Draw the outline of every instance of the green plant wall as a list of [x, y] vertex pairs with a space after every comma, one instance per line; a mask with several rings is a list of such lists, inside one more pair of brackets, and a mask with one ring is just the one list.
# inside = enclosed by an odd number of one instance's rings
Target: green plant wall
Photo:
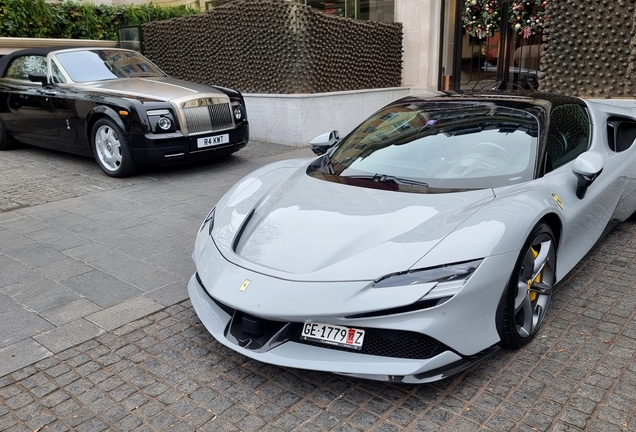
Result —
[[195, 14], [201, 11], [195, 9], [181, 6], [163, 7], [152, 4], [122, 5], [96, 5], [91, 3], [69, 1], [54, 3], [50, 3], [44, 0], [0, 0], [0, 37], [61, 38], [91, 39], [100, 40], [117, 40], [117, 31], [120, 26], [133, 25], [140, 25], [144, 23]]

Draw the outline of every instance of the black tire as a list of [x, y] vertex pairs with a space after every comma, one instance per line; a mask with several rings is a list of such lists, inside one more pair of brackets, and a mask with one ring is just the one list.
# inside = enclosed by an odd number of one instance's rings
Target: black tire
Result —
[[126, 137], [123, 131], [115, 122], [108, 118], [101, 118], [95, 122], [92, 129], [91, 136], [91, 143], [94, 156], [96, 161], [102, 170], [109, 176], [119, 178], [130, 176], [136, 172], [138, 168], [131, 155]]
[[543, 321], [550, 302], [554, 287], [556, 271], [556, 243], [551, 229], [546, 223], [539, 223], [532, 231], [522, 248], [504, 296], [503, 312], [501, 316], [500, 334], [501, 338], [500, 346], [516, 349], [528, 343], [537, 333]]
[[0, 122], [0, 151], [9, 150], [15, 148], [15, 143], [14, 139], [10, 136], [4, 127], [1, 121]]

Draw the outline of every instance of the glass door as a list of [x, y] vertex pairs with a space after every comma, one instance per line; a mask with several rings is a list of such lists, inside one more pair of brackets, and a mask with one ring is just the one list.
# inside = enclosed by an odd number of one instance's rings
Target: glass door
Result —
[[540, 70], [540, 55], [544, 48], [541, 41], [546, 7], [549, 0], [442, 0], [442, 27], [440, 48], [439, 89], [469, 90], [510, 89], [537, 90], [542, 74]]

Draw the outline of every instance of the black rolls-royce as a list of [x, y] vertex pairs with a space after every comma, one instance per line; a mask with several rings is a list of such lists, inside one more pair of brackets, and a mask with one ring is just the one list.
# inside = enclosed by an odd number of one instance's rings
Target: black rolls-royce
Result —
[[148, 59], [134, 51], [110, 48], [34, 48], [17, 51], [0, 58], [0, 150], [8, 150], [18, 141], [24, 143], [93, 157], [106, 174], [113, 177], [123, 177], [133, 174], [140, 165], [164, 165], [194, 161], [231, 154], [248, 144], [249, 129], [244, 100], [240, 92], [227, 88], [203, 85], [170, 78]]

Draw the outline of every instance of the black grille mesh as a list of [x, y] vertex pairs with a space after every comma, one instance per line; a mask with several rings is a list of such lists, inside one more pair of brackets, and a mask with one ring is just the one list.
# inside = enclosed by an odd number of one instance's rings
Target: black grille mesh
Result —
[[[302, 339], [301, 335], [302, 331], [302, 323], [296, 323], [296, 329], [290, 341], [327, 349], [343, 351], [358, 354], [364, 354], [388, 357], [410, 359], [429, 359], [449, 349], [448, 347], [435, 339], [426, 335], [414, 332], [396, 330], [356, 327], [365, 330], [364, 344], [361, 350], [356, 350], [344, 347], [334, 346], [317, 342], [309, 341]], [[224, 311], [229, 315], [233, 316], [235, 309], [222, 303], [210, 296], [215, 303]]]
[[236, 310], [218, 301], [212, 297], [210, 296], [215, 303], [225, 312], [229, 315], [232, 316]]
[[365, 330], [364, 342], [361, 350], [356, 350], [344, 347], [334, 346], [317, 342], [303, 340], [301, 336], [302, 326], [299, 327], [292, 340], [296, 342], [328, 349], [364, 354], [388, 357], [411, 359], [429, 359], [449, 348], [435, 339], [420, 333], [405, 331], [381, 329], [369, 328], [360, 328]]

